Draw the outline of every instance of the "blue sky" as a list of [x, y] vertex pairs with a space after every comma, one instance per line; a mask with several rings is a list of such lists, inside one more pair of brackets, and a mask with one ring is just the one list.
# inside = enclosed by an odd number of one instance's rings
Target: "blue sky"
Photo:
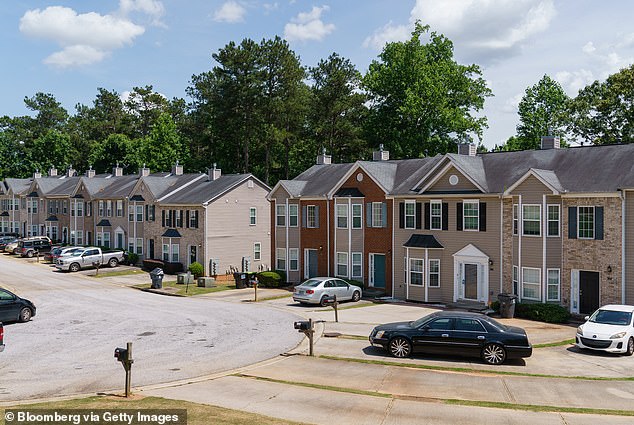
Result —
[[211, 54], [229, 42], [249, 37], [257, 41], [279, 35], [287, 39], [306, 66], [312, 66], [333, 52], [349, 58], [362, 73], [377, 56], [385, 42], [407, 39], [417, 18], [453, 40], [458, 62], [479, 64], [495, 96], [487, 100], [484, 113], [490, 121], [482, 142], [489, 147], [501, 143], [514, 134], [517, 121], [517, 105], [525, 89], [547, 74], [559, 81], [570, 96], [574, 96], [578, 89], [634, 63], [634, 1], [616, 0], [605, 3], [591, 0], [560, 1], [544, 0], [335, 0], [314, 2], [299, 0], [39, 0], [0, 0], [0, 55], [3, 59], [0, 69], [0, 115], [27, 115], [22, 99], [39, 91], [51, 93], [72, 113], [76, 103], [91, 104], [100, 86], [123, 94], [133, 87], [151, 84], [167, 97], [183, 97], [192, 75], [209, 70], [213, 65]]

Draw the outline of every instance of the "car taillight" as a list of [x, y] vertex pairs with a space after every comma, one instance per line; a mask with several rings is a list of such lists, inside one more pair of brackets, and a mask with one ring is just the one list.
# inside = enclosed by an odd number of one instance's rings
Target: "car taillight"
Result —
[[3, 340], [3, 331], [4, 333], [3, 327], [0, 326], [0, 344]]
[[310, 290], [306, 290], [306, 294], [314, 294], [314, 290], [308, 289]]

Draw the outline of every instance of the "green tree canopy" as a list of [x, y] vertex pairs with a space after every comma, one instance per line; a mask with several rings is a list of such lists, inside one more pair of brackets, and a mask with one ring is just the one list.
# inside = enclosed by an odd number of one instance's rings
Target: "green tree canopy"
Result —
[[[444, 36], [430, 31], [428, 26], [423, 26], [417, 23], [409, 41], [387, 43], [378, 59], [372, 62], [363, 82], [371, 101], [371, 111], [366, 133], [369, 140], [377, 147], [382, 142], [396, 158], [410, 158], [434, 155], [455, 150], [454, 143], [472, 132], [480, 138], [486, 125], [486, 118], [475, 115], [483, 109], [485, 98], [492, 95], [477, 65], [461, 65], [454, 60], [452, 42]], [[420, 39], [429, 34], [427, 43]]]

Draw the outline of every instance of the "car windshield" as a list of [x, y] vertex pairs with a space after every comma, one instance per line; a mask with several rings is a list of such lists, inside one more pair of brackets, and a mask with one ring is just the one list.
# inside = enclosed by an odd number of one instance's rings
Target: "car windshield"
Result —
[[433, 318], [432, 315], [428, 315], [421, 318], [410, 323], [411, 326], [417, 328], [421, 326], [428, 321]]
[[606, 310], [598, 309], [589, 319], [590, 322], [602, 324], [615, 325], [625, 326], [630, 324], [632, 316], [631, 312], [618, 311], [610, 310]]
[[319, 286], [322, 282], [321, 280], [311, 279], [309, 279], [301, 284], [300, 286], [311, 287], [315, 287]]

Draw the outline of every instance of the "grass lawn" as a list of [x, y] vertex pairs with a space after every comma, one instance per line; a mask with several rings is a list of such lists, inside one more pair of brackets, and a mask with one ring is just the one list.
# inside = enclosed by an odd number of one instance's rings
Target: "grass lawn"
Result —
[[[163, 287], [167, 292], [178, 295], [187, 296], [192, 296], [222, 291], [231, 289], [235, 289], [235, 284], [227, 282], [216, 282], [217, 287], [212, 288], [198, 287], [195, 283], [187, 285], [181, 284], [177, 284], [176, 281], [163, 281]], [[134, 285], [135, 288], [144, 289], [148, 289], [152, 286], [149, 284]]]
[[121, 276], [141, 274], [148, 274], [141, 269], [123, 270], [114, 271], [110, 271], [111, 269], [105, 267], [99, 269], [99, 275], [91, 274], [88, 276], [98, 278], [105, 277]]
[[[135, 395], [130, 399], [114, 396], [97, 396], [81, 399], [5, 407], [9, 409], [89, 409], [104, 409], [108, 410], [117, 409], [187, 409], [187, 425], [240, 425], [244, 424], [273, 425], [299, 425], [300, 423], [273, 418], [266, 416], [206, 405], [182, 401], [165, 399], [156, 397], [143, 397]], [[4, 413], [0, 418], [0, 425], [5, 425]]]

